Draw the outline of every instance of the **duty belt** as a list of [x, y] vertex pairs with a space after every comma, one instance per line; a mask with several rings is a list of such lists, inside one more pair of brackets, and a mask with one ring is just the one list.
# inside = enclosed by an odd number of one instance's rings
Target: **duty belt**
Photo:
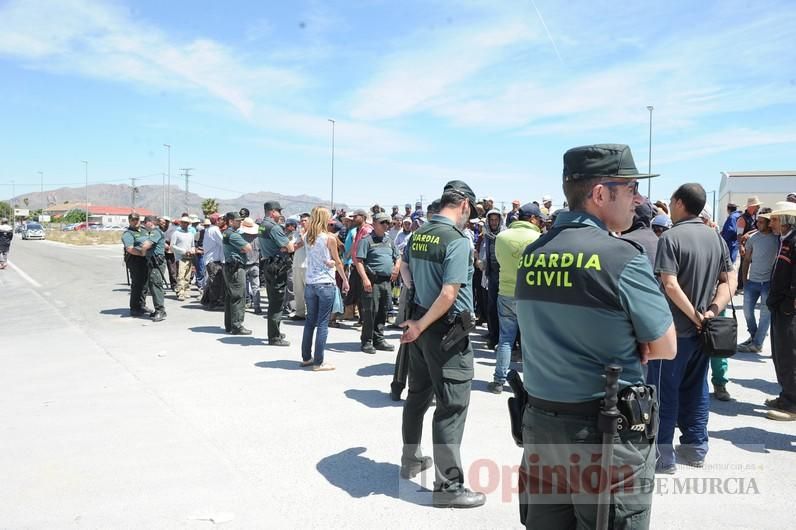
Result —
[[582, 416], [595, 417], [599, 415], [602, 400], [598, 399], [585, 402], [568, 403], [566, 402], [557, 402], [545, 400], [528, 395], [527, 400], [527, 405], [531, 407], [555, 414], [561, 414]]

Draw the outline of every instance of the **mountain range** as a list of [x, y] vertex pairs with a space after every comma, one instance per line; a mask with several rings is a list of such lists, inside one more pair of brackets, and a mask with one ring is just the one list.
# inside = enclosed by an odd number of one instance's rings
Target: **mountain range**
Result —
[[[263, 203], [270, 200], [279, 201], [286, 216], [310, 211], [314, 207], [320, 205], [328, 207], [328, 200], [306, 195], [294, 196], [262, 191], [253, 193], [245, 193], [233, 199], [216, 199], [219, 205], [218, 212], [237, 211], [244, 207], [249, 209], [254, 218], [261, 217], [263, 213]], [[16, 195], [16, 207], [34, 210], [41, 208], [46, 204], [78, 203], [82, 206], [86, 199], [86, 187], [65, 187], [56, 189]], [[88, 202], [92, 205], [127, 207], [133, 207], [132, 186], [124, 184], [95, 184], [88, 186]], [[201, 203], [207, 198], [191, 192], [187, 193], [175, 186], [170, 186], [170, 202], [171, 206], [167, 215], [173, 217], [183, 212], [196, 214], [202, 217]], [[145, 208], [160, 214], [163, 210], [163, 186], [155, 185], [136, 186], [135, 205], [138, 209]], [[336, 207], [346, 207], [341, 203], [335, 203]]]

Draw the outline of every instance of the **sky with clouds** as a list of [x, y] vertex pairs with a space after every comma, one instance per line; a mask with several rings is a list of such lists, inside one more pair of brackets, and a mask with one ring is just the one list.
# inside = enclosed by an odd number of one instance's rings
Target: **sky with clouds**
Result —
[[718, 187], [721, 170], [792, 170], [796, 132], [796, 1], [676, 1], [433, 0], [393, 2], [374, 0], [268, 2], [39, 0], [0, 2], [0, 94], [4, 103], [0, 134], [5, 158], [0, 170], [0, 197], [10, 197], [12, 179], [18, 193], [39, 190], [39, 170], [45, 173], [45, 189], [83, 182], [83, 160], [89, 160], [89, 182], [129, 182], [129, 177], [142, 177], [137, 184], [159, 184], [168, 164], [165, 143], [172, 144], [172, 181], [177, 182], [178, 168], [193, 167], [191, 190], [206, 196], [229, 197], [254, 190], [330, 197], [332, 118], [335, 122], [335, 199], [352, 205], [397, 204], [438, 196], [445, 180], [464, 178], [480, 196], [490, 195], [500, 202], [537, 200], [547, 192], [561, 203], [561, 156], [568, 147], [593, 143], [628, 143], [641, 170], [648, 166], [649, 106], [654, 104], [652, 166], [662, 176], [652, 182], [652, 198], [666, 198], [682, 181], [701, 181], [708, 191]]

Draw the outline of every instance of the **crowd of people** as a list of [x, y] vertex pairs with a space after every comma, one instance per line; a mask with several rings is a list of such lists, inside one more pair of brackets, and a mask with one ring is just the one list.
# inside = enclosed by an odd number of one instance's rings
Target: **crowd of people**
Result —
[[[571, 149], [564, 156], [563, 187], [568, 203], [554, 211], [550, 195], [535, 201], [513, 200], [510, 211], [500, 211], [490, 197], [479, 200], [466, 183], [452, 180], [426, 209], [420, 202], [399, 207], [331, 211], [321, 206], [286, 218], [278, 201], [265, 202], [263, 216], [255, 219], [247, 209], [199, 218], [186, 213], [176, 219], [132, 216], [123, 238], [131, 282], [130, 315], [164, 320], [164, 290], [168, 284], [180, 302], [188, 298], [193, 280], [206, 310], [224, 310], [224, 330], [237, 335], [252, 334], [243, 324], [248, 312], [266, 316], [268, 345], [290, 347], [279, 326], [285, 318], [305, 322], [298, 364], [316, 371], [334, 370], [324, 355], [329, 327], [348, 321], [359, 330], [361, 352], [395, 351], [383, 333], [387, 325], [402, 328], [409, 362], [409, 390], [403, 416], [401, 474], [405, 479], [435, 465], [435, 506], [472, 507], [485, 503], [484, 495], [466, 489], [459, 452], [473, 375], [472, 347], [467, 336], [478, 324], [486, 325], [487, 348], [495, 351], [496, 365], [489, 391], [503, 393], [512, 360], [521, 362], [528, 405], [521, 422], [526, 457], [559, 458], [549, 448], [578, 442], [571, 433], [594, 432], [604, 394], [603, 367], [612, 362], [620, 368], [620, 395], [629, 393], [650, 411], [635, 429], [616, 434], [637, 453], [618, 452], [614, 456], [644, 476], [676, 472], [676, 461], [701, 468], [708, 451], [709, 368], [716, 399], [729, 400], [726, 357], [708, 357], [702, 339], [705, 323], [723, 313], [735, 293], [744, 295], [743, 311], [749, 338], [737, 345], [738, 352], [759, 353], [769, 331], [780, 396], [766, 401], [770, 420], [796, 421], [796, 231], [796, 193], [766, 208], [753, 196], [742, 213], [731, 203], [724, 226], [717, 228], [700, 184], [684, 183], [665, 201], [653, 202], [639, 195], [639, 180], [656, 176], [638, 173], [627, 145], [602, 144]], [[569, 527], [576, 520], [595, 521], [594, 503], [538, 503], [529, 495], [524, 520], [549, 521], [549, 527]], [[612, 511], [615, 522], [637, 517], [648, 521], [651, 496], [639, 492]], [[422, 417], [434, 399], [434, 458], [421, 454]], [[674, 447], [675, 426], [681, 430], [680, 446]], [[152, 294], [154, 309], [146, 308], [147, 292]]]

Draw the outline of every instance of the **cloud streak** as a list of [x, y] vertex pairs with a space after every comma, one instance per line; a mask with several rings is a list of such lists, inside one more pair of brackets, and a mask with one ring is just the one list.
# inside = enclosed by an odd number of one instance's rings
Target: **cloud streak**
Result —
[[0, 24], [4, 29], [0, 36], [0, 54], [23, 59], [29, 67], [64, 73], [75, 73], [92, 78], [118, 82], [129, 82], [151, 88], [174, 90], [192, 90], [224, 101], [245, 117], [251, 116], [255, 103], [255, 98], [302, 86], [304, 81], [300, 75], [287, 69], [249, 63], [238, 53], [215, 41], [201, 38], [186, 42], [176, 42], [158, 28], [134, 20], [126, 9], [115, 5], [91, 1], [64, 0], [47, 2], [10, 2], [0, 9]]

